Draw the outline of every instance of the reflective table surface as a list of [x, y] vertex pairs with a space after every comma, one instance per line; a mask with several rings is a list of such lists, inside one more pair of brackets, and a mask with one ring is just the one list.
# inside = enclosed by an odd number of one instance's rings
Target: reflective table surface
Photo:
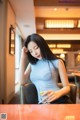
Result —
[[8, 104], [6, 105], [0, 105], [0, 120], [80, 120], [80, 104], [69, 104], [65, 105], [67, 104], [59, 105], [61, 104], [51, 105], [47, 104], [41, 105], [19, 105], [21, 104], [11, 105], [13, 104], [9, 105]]

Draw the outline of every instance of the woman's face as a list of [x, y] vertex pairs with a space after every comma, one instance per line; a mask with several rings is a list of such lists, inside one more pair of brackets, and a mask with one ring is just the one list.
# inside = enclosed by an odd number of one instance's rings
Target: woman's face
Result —
[[28, 50], [32, 56], [38, 59], [42, 59], [42, 57], [40, 49], [38, 46], [35, 42], [32, 41], [28, 43]]

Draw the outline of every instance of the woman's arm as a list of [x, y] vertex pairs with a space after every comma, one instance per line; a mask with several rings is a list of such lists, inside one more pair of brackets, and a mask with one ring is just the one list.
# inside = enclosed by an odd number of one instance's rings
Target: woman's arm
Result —
[[66, 71], [65, 66], [62, 60], [59, 60], [58, 67], [58, 69], [61, 81], [63, 85], [63, 88], [59, 89], [61, 90], [55, 91], [51, 91], [53, 90], [47, 91], [46, 92], [42, 94], [42, 96], [46, 96], [46, 99], [43, 100], [44, 104], [46, 101], [49, 102], [56, 100], [62, 96], [67, 94], [68, 92], [69, 94], [70, 88], [68, 80], [67, 72]]
[[[30, 64], [28, 64], [28, 66], [27, 66], [28, 60], [27, 59], [27, 50], [24, 46], [22, 49], [22, 50], [20, 63], [19, 76], [19, 80], [21, 84], [25, 84], [29, 77], [31, 69], [30, 68]], [[26, 74], [25, 75], [25, 70], [26, 70]], [[26, 65], [27, 67], [27, 69], [26, 69]]]
[[70, 87], [67, 74], [65, 66], [62, 60], [59, 60], [58, 67], [58, 69], [60, 77], [63, 87], [64, 88], [60, 89], [60, 92], [61, 96], [66, 94], [69, 93], [70, 89]]

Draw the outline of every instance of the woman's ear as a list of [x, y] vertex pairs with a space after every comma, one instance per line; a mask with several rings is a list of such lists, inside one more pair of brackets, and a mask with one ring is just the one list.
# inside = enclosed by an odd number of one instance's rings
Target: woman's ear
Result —
[[28, 50], [24, 45], [23, 50], [24, 48], [24, 52], [28, 52]]

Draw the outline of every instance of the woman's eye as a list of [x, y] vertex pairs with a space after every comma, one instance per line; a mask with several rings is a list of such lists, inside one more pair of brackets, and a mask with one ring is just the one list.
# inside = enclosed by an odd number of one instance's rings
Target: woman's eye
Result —
[[38, 49], [38, 46], [36, 46], [35, 49]]

